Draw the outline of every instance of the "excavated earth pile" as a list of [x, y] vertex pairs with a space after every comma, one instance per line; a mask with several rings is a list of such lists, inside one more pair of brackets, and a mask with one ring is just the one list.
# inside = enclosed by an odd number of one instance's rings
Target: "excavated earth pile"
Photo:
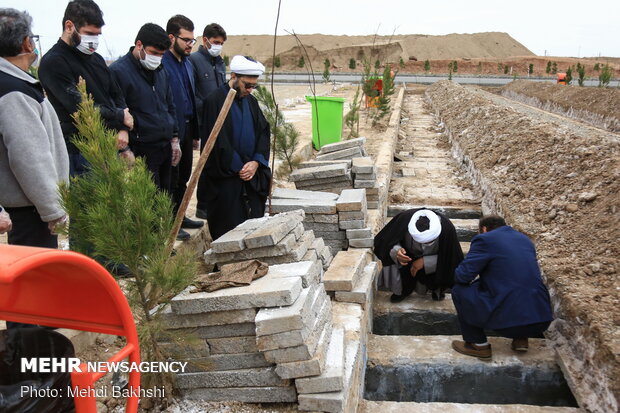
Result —
[[[536, 244], [542, 269], [553, 296], [556, 320], [549, 331], [549, 336], [557, 348], [565, 374], [581, 406], [595, 412], [618, 411], [620, 394], [620, 283], [616, 275], [620, 264], [619, 224], [620, 196], [619, 139], [616, 135], [564, 118], [538, 111], [501, 97], [476, 89], [469, 89], [444, 80], [427, 89], [427, 98], [444, 123], [456, 157], [461, 159], [474, 181], [482, 190], [484, 211], [502, 214], [512, 226], [530, 236]], [[605, 90], [591, 90], [607, 94]]]
[[501, 88], [502, 95], [537, 107], [584, 121], [601, 128], [614, 132], [620, 132], [620, 90], [609, 88], [589, 88], [528, 81], [524, 80], [516, 80]]

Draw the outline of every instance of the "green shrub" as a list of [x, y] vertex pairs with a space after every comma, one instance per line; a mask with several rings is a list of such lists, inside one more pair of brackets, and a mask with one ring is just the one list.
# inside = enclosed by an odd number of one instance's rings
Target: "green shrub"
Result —
[[427, 60], [429, 59], [425, 60], [424, 65], [424, 70], [427, 72], [431, 70], [431, 65], [429, 60]]
[[305, 61], [304, 56], [301, 56], [298, 61], [298, 62], [297, 66], [301, 68], [303, 68], [305, 65]]
[[274, 66], [279, 68], [280, 66], [281, 68], [281, 60], [279, 55], [274, 58]]
[[353, 70], [357, 69], [356, 68], [356, 62], [354, 58], [351, 58], [349, 61], [349, 68]]

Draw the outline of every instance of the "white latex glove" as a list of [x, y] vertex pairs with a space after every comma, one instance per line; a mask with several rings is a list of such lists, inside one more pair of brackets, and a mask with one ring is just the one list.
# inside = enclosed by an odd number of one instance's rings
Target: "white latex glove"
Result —
[[180, 161], [182, 154], [180, 147], [179, 139], [175, 137], [176, 138], [173, 138], [171, 142], [172, 152], [172, 161], [171, 165], [174, 166], [172, 167], [177, 166]]
[[0, 213], [0, 234], [4, 234], [12, 229], [12, 222], [8, 213], [3, 209]]

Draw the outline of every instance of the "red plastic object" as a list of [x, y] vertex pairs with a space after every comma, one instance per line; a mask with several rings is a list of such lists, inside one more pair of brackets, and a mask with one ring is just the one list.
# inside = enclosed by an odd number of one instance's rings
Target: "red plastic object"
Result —
[[[126, 337], [126, 346], [110, 358], [108, 362], [117, 362], [128, 358], [131, 363], [140, 363], [139, 343], [136, 328], [131, 311], [126, 298], [114, 279], [102, 266], [89, 257], [73, 252], [39, 248], [5, 245], [0, 245], [0, 319], [16, 322], [36, 324], [122, 336]], [[106, 374], [103, 372], [87, 372], [85, 364], [81, 364], [81, 372], [71, 372], [72, 385], [92, 394], [95, 382]], [[129, 374], [129, 388], [132, 390], [126, 404], [126, 412], [133, 413], [137, 411], [140, 379], [140, 373], [132, 370]], [[91, 397], [76, 397], [74, 400], [77, 413], [93, 413], [97, 412], [95, 396]]]

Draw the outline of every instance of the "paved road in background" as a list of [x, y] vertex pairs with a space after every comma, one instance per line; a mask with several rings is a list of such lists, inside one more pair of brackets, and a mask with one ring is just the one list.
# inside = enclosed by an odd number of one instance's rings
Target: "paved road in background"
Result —
[[[485, 86], [502, 86], [514, 80], [513, 77], [455, 76], [454, 74], [452, 80], [460, 84], [469, 84]], [[448, 76], [415, 75], [411, 74], [398, 74], [395, 80], [396, 84], [405, 83], [431, 84], [443, 80], [447, 80]], [[308, 84], [313, 80], [305, 73], [276, 73], [274, 76], [274, 82], [281, 83]], [[340, 83], [344, 82], [353, 83], [359, 83], [361, 79], [361, 74], [352, 74], [346, 73], [340, 74], [336, 73], [331, 75], [331, 80]], [[543, 82], [557, 82], [554, 78], [526, 78], [520, 78], [521, 79]], [[593, 87], [598, 86], [598, 79], [588, 79], [584, 81], [585, 86]], [[316, 73], [314, 77], [316, 83], [323, 83], [322, 74]], [[620, 87], [620, 80], [614, 80], [610, 82], [610, 87]], [[264, 75], [261, 81], [265, 82], [267, 79]], [[572, 83], [577, 84], [576, 79]]]

